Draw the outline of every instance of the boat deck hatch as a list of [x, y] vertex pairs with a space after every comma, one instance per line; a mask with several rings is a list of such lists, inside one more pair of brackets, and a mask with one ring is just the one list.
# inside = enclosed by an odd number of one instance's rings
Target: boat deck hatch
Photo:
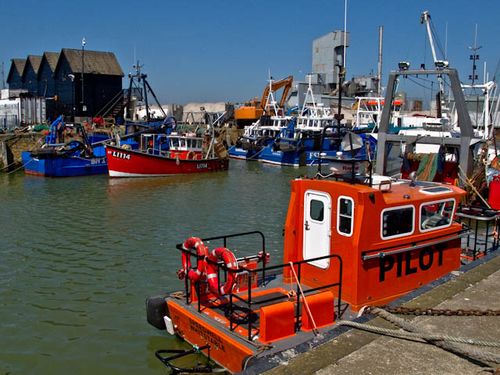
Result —
[[435, 187], [430, 187], [422, 188], [421, 191], [422, 192], [426, 194], [438, 194], [450, 192], [452, 191], [450, 188], [442, 186], [433, 186]]

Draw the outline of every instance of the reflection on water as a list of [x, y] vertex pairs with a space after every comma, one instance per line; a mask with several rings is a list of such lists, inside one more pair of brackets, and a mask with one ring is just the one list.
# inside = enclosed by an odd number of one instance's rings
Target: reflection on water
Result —
[[[147, 296], [183, 287], [174, 275], [180, 264], [180, 255], [174, 245], [193, 235], [203, 237], [253, 230], [263, 230], [274, 262], [281, 262], [282, 230], [288, 202], [290, 178], [306, 173], [307, 169], [282, 168], [232, 160], [229, 171], [203, 175], [158, 178], [112, 179], [102, 176], [54, 179], [25, 176], [21, 173], [0, 176], [0, 335], [2, 342], [0, 353], [0, 372], [65, 374], [69, 372], [101, 374], [144, 373], [164, 374], [161, 363], [154, 358], [154, 350], [180, 343], [148, 325], [145, 318], [144, 300]], [[252, 244], [238, 244], [236, 251], [239, 256], [254, 251], [256, 246]]]

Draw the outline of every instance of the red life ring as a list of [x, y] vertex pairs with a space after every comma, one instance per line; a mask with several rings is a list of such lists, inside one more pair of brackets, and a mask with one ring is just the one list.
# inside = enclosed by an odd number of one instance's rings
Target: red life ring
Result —
[[[232, 292], [236, 279], [236, 273], [239, 269], [237, 260], [234, 254], [228, 249], [224, 247], [220, 247], [211, 251], [208, 258], [211, 262], [206, 262], [207, 280], [210, 291], [214, 294], [220, 297]], [[219, 289], [218, 284], [219, 286], [217, 271], [218, 266], [215, 263], [219, 261], [223, 261], [229, 270], [226, 283]]]
[[206, 273], [206, 266], [205, 257], [209, 255], [209, 250], [207, 246], [203, 242], [200, 238], [196, 237], [191, 237], [186, 239], [182, 245], [183, 249], [188, 250], [192, 249], [196, 250], [198, 256], [203, 258], [198, 258], [197, 264], [196, 268], [191, 268], [191, 263], [189, 254], [183, 251], [182, 254], [182, 268], [177, 271], [178, 278], [182, 280], [187, 275], [191, 281], [196, 282], [201, 279], [202, 275]]

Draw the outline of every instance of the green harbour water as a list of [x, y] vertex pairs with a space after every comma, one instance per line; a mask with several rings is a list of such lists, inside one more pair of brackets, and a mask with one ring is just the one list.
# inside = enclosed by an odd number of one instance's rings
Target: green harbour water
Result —
[[[175, 273], [180, 266], [180, 254], [174, 246], [190, 236], [204, 237], [255, 230], [264, 232], [273, 263], [281, 263], [283, 241], [282, 231], [287, 209], [291, 179], [301, 175], [314, 173], [315, 168], [282, 168], [254, 162], [231, 160], [229, 171], [204, 175], [161, 178], [110, 179], [106, 176], [95, 176], [57, 179], [26, 176], [21, 172], [0, 176], [0, 374], [163, 374], [167, 371], [154, 356], [154, 350], [181, 346], [180, 341], [146, 323], [145, 297], [183, 288]], [[259, 250], [243, 245], [235, 251], [238, 257]]]

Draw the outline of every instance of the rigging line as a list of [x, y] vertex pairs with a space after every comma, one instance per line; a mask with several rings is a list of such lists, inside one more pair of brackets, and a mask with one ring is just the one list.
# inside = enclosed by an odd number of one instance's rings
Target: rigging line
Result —
[[[434, 84], [437, 81], [429, 79], [417, 76], [413, 79], [417, 79], [420, 80]], [[449, 85], [449, 84], [447, 81], [446, 83]], [[444, 82], [445, 82], [444, 78], [443, 81]]]
[[409, 77], [407, 79], [409, 80], [418, 86], [419, 86], [425, 89], [430, 90], [431, 90], [431, 88], [423, 84], [422, 84], [415, 80]]
[[437, 32], [433, 23], [431, 21], [430, 25], [431, 27], [431, 31], [434, 37], [434, 40], [438, 48], [441, 53], [442, 56], [445, 56], [444, 51], [439, 40], [438, 35], [437, 37]]
[[427, 55], [427, 34], [428, 33], [424, 32], [424, 56], [423, 63], [425, 67]]

